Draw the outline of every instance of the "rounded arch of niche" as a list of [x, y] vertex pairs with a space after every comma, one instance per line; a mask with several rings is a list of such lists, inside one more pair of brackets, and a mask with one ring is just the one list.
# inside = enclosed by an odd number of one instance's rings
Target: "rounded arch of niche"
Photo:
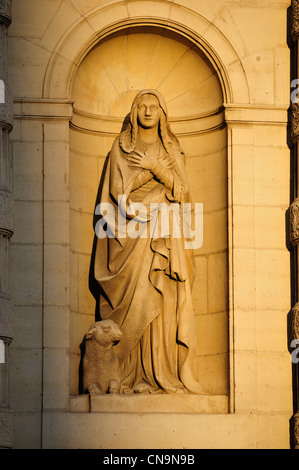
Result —
[[[71, 99], [73, 82], [78, 68], [85, 57], [96, 44], [110, 35], [127, 27], [144, 26], [160, 26], [177, 33], [195, 43], [210, 61], [217, 73], [221, 84], [224, 99], [224, 103], [240, 103], [245, 104], [250, 102], [250, 94], [246, 75], [241, 60], [230, 42], [214, 24], [200, 14], [181, 5], [171, 5], [168, 17], [158, 16], [159, 7], [164, 8], [164, 1], [155, 1], [155, 9], [158, 13], [154, 15], [149, 1], [145, 4], [141, 1], [134, 2], [136, 7], [141, 3], [143, 15], [133, 13], [130, 15], [125, 7], [118, 4], [98, 7], [86, 14], [62, 35], [55, 48], [50, 59], [46, 70], [43, 89], [43, 98], [50, 99]], [[181, 20], [182, 10], [184, 14], [184, 24]]]
[[80, 63], [73, 78], [70, 98], [74, 103], [74, 112], [70, 127], [70, 297], [71, 300], [70, 394], [78, 394], [78, 371], [80, 367], [80, 344], [85, 333], [97, 315], [96, 304], [96, 287], [92, 275], [92, 253], [94, 241], [93, 218], [99, 184], [108, 153], [116, 136], [126, 124], [126, 116], [130, 109], [132, 99], [141, 88], [156, 88], [163, 93], [167, 103], [171, 125], [185, 151], [187, 171], [193, 202], [203, 203], [203, 245], [195, 251], [197, 275], [193, 292], [194, 309], [198, 349], [197, 354], [198, 367], [207, 391], [214, 395], [228, 395], [229, 386], [228, 265], [227, 210], [227, 157], [226, 146], [227, 138], [223, 107], [224, 100], [223, 83], [219, 78], [218, 70], [202, 50], [189, 38], [163, 25], [139, 25], [127, 26], [105, 36], [92, 47]]

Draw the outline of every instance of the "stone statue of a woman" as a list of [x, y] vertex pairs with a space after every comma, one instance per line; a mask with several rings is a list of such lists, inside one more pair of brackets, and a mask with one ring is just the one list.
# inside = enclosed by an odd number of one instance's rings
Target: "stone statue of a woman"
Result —
[[[103, 181], [100, 203], [107, 236], [98, 236], [95, 259], [95, 277], [101, 288], [100, 309], [100, 318], [113, 320], [122, 331], [122, 339], [114, 348], [120, 364], [121, 393], [159, 393], [200, 393], [195, 352], [195, 329], [191, 296], [191, 290], [194, 277], [194, 264], [192, 250], [185, 248], [183, 236], [164, 235], [148, 228], [154, 219], [163, 225], [163, 218], [150, 214], [149, 208], [163, 205], [179, 207], [189, 201], [189, 191], [186, 177], [184, 156], [177, 139], [170, 129], [165, 101], [157, 90], [143, 90], [137, 94], [131, 109], [129, 126], [116, 139], [111, 150]], [[147, 209], [145, 214], [140, 214], [139, 222], [143, 230], [136, 235], [129, 228], [133, 216], [138, 216], [138, 211], [131, 210], [141, 205]], [[105, 214], [105, 210], [112, 206], [116, 221], [114, 225]], [[122, 229], [117, 232], [116, 225]]]

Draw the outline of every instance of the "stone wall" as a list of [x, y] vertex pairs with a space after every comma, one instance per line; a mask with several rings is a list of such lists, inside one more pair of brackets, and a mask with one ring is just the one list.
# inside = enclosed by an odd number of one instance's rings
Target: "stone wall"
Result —
[[[14, 448], [166, 448], [288, 448], [290, 444], [289, 420], [292, 416], [292, 365], [288, 347], [288, 315], [291, 308], [291, 274], [285, 222], [290, 200], [290, 152], [287, 139], [290, 75], [290, 51], [286, 41], [290, 1], [241, 2], [233, 0], [126, 1], [72, 0], [14, 0], [8, 42], [8, 75], [14, 98], [14, 128], [11, 135], [11, 153], [14, 163], [15, 232], [11, 242], [12, 254], [11, 270], [15, 327], [14, 340], [10, 347], [10, 402], [15, 415]], [[95, 302], [89, 282], [89, 271], [93, 240], [93, 211], [102, 167], [114, 137], [120, 130], [133, 93], [146, 86], [160, 87], [169, 105], [171, 123], [186, 153], [188, 175], [194, 200], [204, 204], [204, 243], [196, 253], [197, 277], [193, 294], [196, 316], [199, 366], [209, 387], [209, 394], [196, 402], [175, 403], [163, 403], [158, 414], [153, 402], [106, 402], [94, 403], [90, 413], [87, 397], [78, 395], [78, 375], [80, 356], [80, 342], [94, 316]]]
[[14, 226], [13, 217], [13, 196], [12, 192], [13, 188], [11, 156], [9, 150], [9, 135], [13, 126], [12, 98], [10, 88], [8, 84], [7, 61], [7, 30], [11, 22], [11, 1], [2, 1], [0, 4], [0, 45], [1, 49], [0, 62], [0, 80], [2, 92], [0, 102], [0, 343], [1, 349], [0, 372], [0, 448], [12, 447], [13, 437], [13, 412], [9, 405], [8, 375], [9, 371], [9, 346], [13, 338], [13, 304], [10, 297], [10, 274], [9, 270], [10, 262], [10, 240], [13, 233]]
[[78, 68], [73, 87], [74, 115], [71, 123], [70, 144], [70, 259], [72, 276], [70, 282], [71, 316], [71, 328], [74, 332], [71, 361], [71, 390], [73, 394], [78, 393], [78, 371], [80, 356], [78, 346], [82, 340], [82, 332], [87, 331], [95, 316], [95, 300], [89, 288], [93, 281], [90, 271], [94, 233], [93, 228], [93, 215], [103, 167], [114, 140], [122, 128], [135, 94], [141, 88], [160, 88], [167, 102], [172, 129], [178, 137], [186, 155], [187, 174], [193, 201], [204, 205], [203, 244], [195, 250], [197, 270], [193, 299], [196, 322], [198, 350], [198, 365], [203, 386], [213, 394], [228, 395], [228, 351], [227, 206], [227, 171], [226, 144], [227, 140], [224, 119], [222, 91], [216, 72], [199, 49], [190, 41], [162, 28], [144, 26], [130, 29], [106, 39], [93, 49]]

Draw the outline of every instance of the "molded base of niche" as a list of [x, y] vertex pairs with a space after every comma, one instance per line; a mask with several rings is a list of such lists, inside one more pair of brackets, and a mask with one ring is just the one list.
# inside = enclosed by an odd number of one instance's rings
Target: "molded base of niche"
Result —
[[178, 413], [207, 414], [227, 414], [229, 411], [229, 403], [228, 396], [220, 395], [187, 395], [179, 396], [167, 394], [145, 395], [102, 395], [90, 396], [87, 394], [83, 395], [71, 396], [69, 402], [69, 408], [70, 412], [84, 413], [88, 412], [107, 413], [150, 413], [154, 414], [159, 413]]

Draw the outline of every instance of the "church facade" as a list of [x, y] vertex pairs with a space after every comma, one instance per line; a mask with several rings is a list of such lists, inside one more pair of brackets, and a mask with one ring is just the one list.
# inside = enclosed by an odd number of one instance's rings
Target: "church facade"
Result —
[[[297, 246], [299, 242], [298, 162], [299, 112], [297, 99], [298, 81], [299, 0], [213, 0], [11, 0], [0, 1], [0, 209], [0, 448], [130, 449], [299, 448], [298, 381], [299, 342], [298, 271]], [[125, 128], [133, 98], [142, 89], [157, 89], [166, 100], [170, 125], [185, 153], [187, 175], [193, 201], [202, 207], [202, 240], [194, 249], [196, 273], [192, 294], [196, 345], [196, 364], [205, 394], [177, 397], [170, 394], [135, 396], [90, 396], [83, 393], [80, 385], [84, 336], [97, 317], [97, 288], [93, 273], [95, 240], [94, 219], [99, 187], [109, 152], [117, 135]]]

